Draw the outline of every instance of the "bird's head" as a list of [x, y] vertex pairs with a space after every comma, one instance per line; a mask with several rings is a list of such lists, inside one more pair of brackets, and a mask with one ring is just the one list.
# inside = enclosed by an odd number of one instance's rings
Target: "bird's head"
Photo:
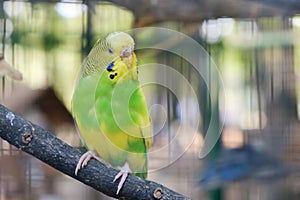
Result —
[[122, 57], [126, 57], [130, 56], [133, 52], [135, 43], [134, 42], [133, 38], [128, 34], [123, 32], [112, 32], [114, 33], [110, 33], [105, 39], [105, 43], [106, 42], [108, 46], [107, 50], [109, 54]]
[[123, 62], [129, 67], [127, 68], [131, 68], [133, 67], [134, 57], [133, 58], [134, 50], [134, 46], [135, 44], [133, 39], [129, 34], [122, 32], [115, 32], [108, 35], [107, 38], [108, 43], [111, 44], [111, 47], [107, 50], [116, 54], [114, 60], [119, 57], [120, 57]]
[[133, 66], [135, 61], [133, 61], [134, 47], [135, 44], [133, 38], [129, 34], [122, 32], [115, 32], [108, 34], [104, 39], [98, 40], [92, 49], [87, 58], [84, 64], [84, 70], [83, 75], [85, 76], [104, 68], [108, 66], [112, 61], [118, 58], [122, 58], [121, 59], [129, 68]]

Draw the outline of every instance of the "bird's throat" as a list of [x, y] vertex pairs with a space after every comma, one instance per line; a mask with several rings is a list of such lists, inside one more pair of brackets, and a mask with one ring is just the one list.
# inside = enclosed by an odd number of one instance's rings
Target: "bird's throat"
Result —
[[129, 56], [125, 56], [121, 57], [121, 60], [126, 64], [129, 69], [131, 69], [133, 66], [133, 57], [131, 53]]

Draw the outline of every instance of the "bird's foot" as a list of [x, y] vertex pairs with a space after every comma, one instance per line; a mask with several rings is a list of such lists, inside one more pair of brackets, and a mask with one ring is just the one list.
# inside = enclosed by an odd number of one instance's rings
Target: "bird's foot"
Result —
[[76, 177], [78, 172], [78, 171], [86, 166], [89, 160], [93, 158], [100, 161], [101, 163], [101, 158], [99, 158], [95, 152], [91, 151], [88, 151], [82, 155], [79, 160], [76, 167], [75, 172]]
[[113, 181], [114, 182], [120, 178], [121, 178], [120, 183], [119, 181], [118, 188], [116, 193], [117, 195], [123, 186], [125, 182], [128, 175], [128, 173], [132, 172], [131, 171], [129, 167], [128, 163], [124, 163], [126, 164], [124, 166], [119, 168], [120, 170], [120, 171], [115, 177]]

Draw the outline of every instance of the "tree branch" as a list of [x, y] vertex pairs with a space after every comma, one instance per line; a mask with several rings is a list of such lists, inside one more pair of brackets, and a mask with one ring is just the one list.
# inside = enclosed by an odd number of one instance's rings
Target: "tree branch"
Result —
[[194, 22], [198, 22], [210, 18], [226, 17], [243, 18], [268, 17], [275, 16], [282, 16], [286, 15], [291, 16], [299, 12], [300, 8], [299, 2], [295, 1], [273, 0], [274, 1], [264, 0], [165, 0], [161, 1], [137, 0], [106, 0], [117, 5], [122, 6], [132, 11], [136, 19], [136, 26], [140, 27], [153, 24], [158, 22], [171, 21]]
[[136, 177], [130, 174], [118, 196], [116, 194], [118, 182], [114, 183], [112, 182], [118, 171], [103, 164], [96, 160], [92, 159], [87, 166], [79, 171], [78, 176], [75, 176], [74, 171], [77, 163], [81, 155], [82, 155], [80, 151], [70, 146], [59, 139], [49, 132], [17, 115], [2, 105], [0, 103], [0, 137], [21, 150], [32, 155], [63, 173], [68, 175], [81, 182], [92, 187], [97, 190], [109, 196], [117, 198], [128, 199], [191, 199], [167, 188], [160, 184]]

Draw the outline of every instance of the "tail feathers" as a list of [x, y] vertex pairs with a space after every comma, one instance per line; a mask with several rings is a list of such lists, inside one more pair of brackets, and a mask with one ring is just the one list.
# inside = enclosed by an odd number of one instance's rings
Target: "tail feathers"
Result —
[[146, 179], [148, 174], [148, 161], [146, 157], [145, 163], [141, 172], [134, 173], [134, 175], [144, 179]]
[[143, 173], [134, 173], [134, 175], [144, 179], [146, 179], [148, 174], [149, 173], [145, 172]]

